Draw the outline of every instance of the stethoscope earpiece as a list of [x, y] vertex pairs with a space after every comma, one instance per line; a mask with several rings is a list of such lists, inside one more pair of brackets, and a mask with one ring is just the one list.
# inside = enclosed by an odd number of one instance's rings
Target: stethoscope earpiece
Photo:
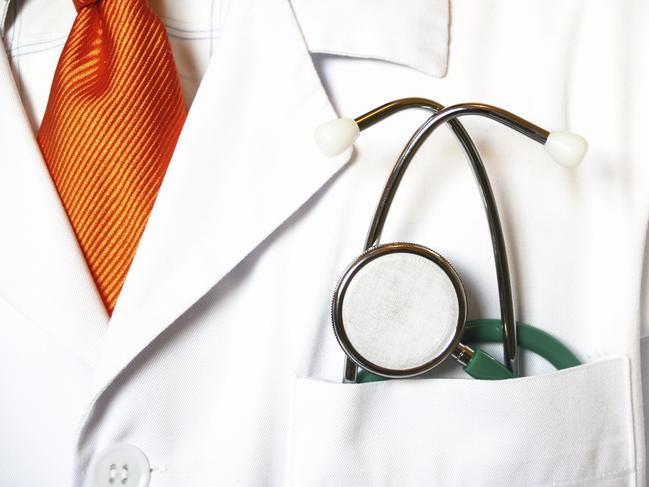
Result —
[[324, 123], [317, 127], [315, 131], [315, 140], [321, 152], [325, 155], [331, 157], [338, 155], [348, 148], [351, 147], [360, 134], [360, 129], [354, 119], [338, 118]]
[[551, 131], [544, 145], [545, 150], [557, 164], [567, 168], [573, 168], [579, 165], [585, 156], [588, 149], [588, 144], [585, 138], [579, 135], [570, 132], [560, 131]]

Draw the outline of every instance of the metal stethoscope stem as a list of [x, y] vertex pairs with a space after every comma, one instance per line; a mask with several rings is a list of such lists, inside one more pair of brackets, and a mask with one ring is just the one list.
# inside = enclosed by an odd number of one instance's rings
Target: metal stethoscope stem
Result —
[[[480, 192], [487, 217], [492, 241], [497, 277], [501, 314], [503, 325], [503, 343], [505, 363], [516, 377], [518, 373], [518, 352], [514, 303], [507, 253], [502, 227], [493, 192], [487, 173], [479, 153], [472, 140], [457, 118], [467, 115], [479, 115], [495, 120], [543, 144], [547, 141], [549, 132], [513, 114], [499, 108], [487, 105], [470, 103], [456, 105], [445, 108], [439, 103], [423, 98], [406, 98], [383, 105], [355, 119], [359, 129], [363, 130], [388, 117], [403, 110], [413, 108], [423, 109], [433, 112], [432, 116], [425, 121], [412, 136], [402, 151], [386, 183], [369, 229], [365, 245], [366, 250], [378, 244], [392, 202], [404, 174], [417, 151], [435, 129], [447, 122], [465, 151]], [[355, 382], [357, 374], [357, 365], [346, 356], [344, 377], [346, 381]]]

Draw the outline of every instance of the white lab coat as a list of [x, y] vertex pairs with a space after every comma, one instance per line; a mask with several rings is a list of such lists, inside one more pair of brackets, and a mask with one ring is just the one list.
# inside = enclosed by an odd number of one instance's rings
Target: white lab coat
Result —
[[[113, 315], [109, 322], [32, 134], [40, 111], [21, 84], [33, 83], [0, 55], [0, 487], [90, 487], [89, 465], [108, 445], [135, 444], [151, 462], [151, 487], [266, 486], [643, 486], [645, 467], [640, 346], [647, 322], [643, 309], [649, 173], [645, 152], [647, 96], [647, 2], [460, 0], [425, 0], [236, 0], [229, 5], [209, 63]], [[436, 378], [357, 385], [340, 384], [343, 357], [330, 327], [329, 299], [340, 272], [360, 252], [376, 201], [396, 155], [426, 113], [398, 114], [363, 134], [354, 151], [332, 159], [320, 156], [312, 138], [314, 126], [338, 115], [354, 117], [388, 100], [406, 96], [425, 96], [446, 104], [476, 100], [499, 105], [547, 128], [572, 130], [587, 136], [591, 149], [583, 165], [573, 172], [554, 165], [538, 145], [484, 118], [466, 120], [491, 176], [505, 228], [520, 319], [544, 329], [570, 345], [586, 365], [555, 373], [539, 360], [526, 359], [527, 370], [539, 375], [502, 382], [468, 380], [457, 364], [445, 365]], [[498, 296], [488, 231], [478, 193], [458, 144], [447, 131], [439, 131], [412, 164], [388, 218], [384, 239], [414, 241], [435, 248], [457, 268], [468, 291], [470, 317], [498, 317]], [[41, 5], [41, 45], [55, 51], [40, 75], [49, 83], [62, 39], [47, 38], [47, 23], [58, 14], [74, 18], [71, 2], [57, 0]], [[18, 2], [17, 19], [37, 3]]]

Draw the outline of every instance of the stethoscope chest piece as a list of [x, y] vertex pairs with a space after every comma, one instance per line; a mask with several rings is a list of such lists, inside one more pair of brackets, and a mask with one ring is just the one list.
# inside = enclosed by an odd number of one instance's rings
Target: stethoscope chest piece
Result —
[[399, 378], [416, 376], [431, 370], [457, 350], [466, 320], [466, 296], [459, 276], [450, 264], [436, 252], [426, 247], [411, 243], [388, 243], [372, 247], [352, 262], [344, 272], [334, 291], [332, 306], [332, 318], [335, 335], [342, 348], [355, 363], [371, 373], [384, 377]]

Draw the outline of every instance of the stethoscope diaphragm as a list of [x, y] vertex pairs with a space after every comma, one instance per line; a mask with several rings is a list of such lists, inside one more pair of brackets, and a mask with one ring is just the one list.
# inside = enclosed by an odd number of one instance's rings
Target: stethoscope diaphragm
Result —
[[466, 318], [466, 297], [460, 278], [451, 265], [435, 251], [421, 245], [409, 243], [389, 243], [373, 247], [354, 260], [343, 274], [335, 289], [332, 305], [332, 317], [335, 334], [341, 346], [352, 360], [369, 372], [385, 377], [410, 377], [424, 373], [435, 367], [455, 351], [461, 338]]

